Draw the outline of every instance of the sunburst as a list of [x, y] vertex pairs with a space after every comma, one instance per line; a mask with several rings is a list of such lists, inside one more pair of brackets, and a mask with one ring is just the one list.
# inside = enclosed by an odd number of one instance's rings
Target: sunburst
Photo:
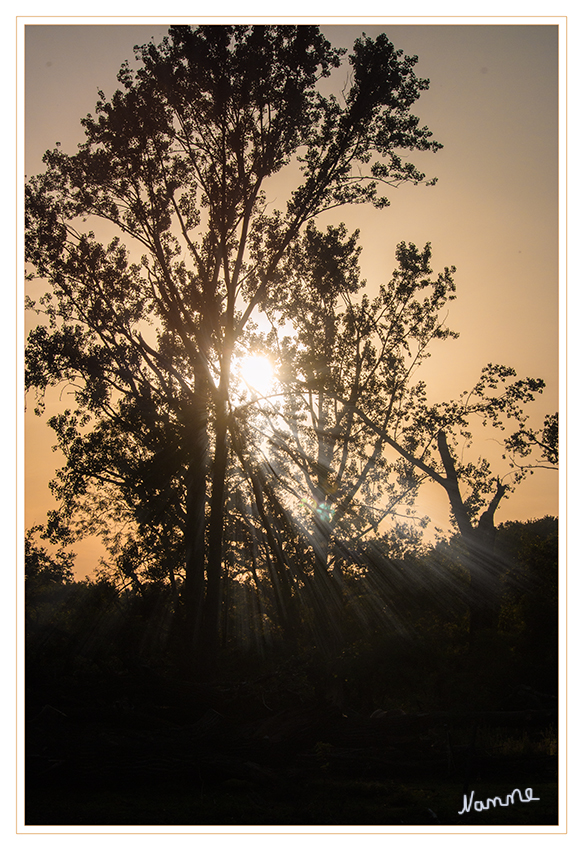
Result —
[[260, 396], [268, 395], [273, 388], [274, 380], [274, 369], [273, 365], [269, 359], [262, 355], [249, 355], [242, 359], [240, 365], [240, 373], [242, 381], [246, 384], [248, 388]]

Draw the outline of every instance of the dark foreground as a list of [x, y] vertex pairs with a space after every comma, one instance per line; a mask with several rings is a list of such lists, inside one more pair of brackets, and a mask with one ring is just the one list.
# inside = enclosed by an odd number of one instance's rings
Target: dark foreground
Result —
[[[556, 735], [556, 709], [530, 707], [518, 710], [403, 713], [397, 710], [373, 717], [321, 701], [301, 699], [274, 686], [272, 678], [237, 684], [203, 685], [190, 683], [147, 670], [101, 682], [94, 692], [30, 687], [27, 703], [26, 784], [26, 824], [42, 826], [77, 825], [85, 828], [121, 825], [152, 826], [179, 825], [195, 832], [202, 827], [239, 826], [378, 826], [380, 832], [405, 825], [464, 825], [476, 828], [487, 825], [552, 825], [558, 822]], [[513, 805], [462, 814], [464, 794], [474, 792], [475, 801], [497, 796], [503, 799], [515, 789], [531, 788], [536, 800], [521, 803], [517, 794]]]

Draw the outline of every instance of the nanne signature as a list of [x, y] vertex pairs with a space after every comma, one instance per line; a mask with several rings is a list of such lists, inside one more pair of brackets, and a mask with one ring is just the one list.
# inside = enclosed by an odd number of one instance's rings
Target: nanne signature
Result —
[[524, 797], [519, 789], [514, 789], [511, 793], [506, 796], [506, 802], [503, 802], [501, 798], [497, 796], [492, 798], [487, 798], [485, 802], [480, 800], [474, 800], [474, 791], [472, 791], [469, 798], [464, 794], [463, 808], [458, 814], [464, 814], [468, 812], [472, 809], [472, 804], [475, 811], [489, 810], [491, 804], [493, 808], [497, 806], [508, 806], [515, 803], [515, 795], [518, 795], [519, 801], [525, 803], [535, 801], [540, 799], [533, 796], [532, 788], [526, 788], [524, 792]]

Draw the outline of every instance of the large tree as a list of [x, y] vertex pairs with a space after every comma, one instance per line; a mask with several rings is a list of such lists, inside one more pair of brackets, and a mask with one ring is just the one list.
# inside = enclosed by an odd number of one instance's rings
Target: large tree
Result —
[[[64, 507], [52, 517], [52, 532], [63, 532], [82, 501], [108, 532], [128, 522], [150, 531], [150, 549], [168, 553], [165, 562], [172, 576], [172, 562], [179, 553], [185, 569], [183, 601], [188, 635], [187, 655], [214, 657], [218, 641], [233, 358], [255, 313], [278, 284], [287, 252], [306, 224], [327, 209], [357, 203], [388, 204], [378, 185], [430, 182], [402, 152], [438, 150], [439, 146], [410, 110], [429, 82], [414, 76], [415, 59], [394, 48], [385, 35], [358, 39], [350, 56], [351, 83], [343, 100], [320, 93], [319, 82], [341, 64], [342, 54], [313, 26], [176, 26], [162, 43], [135, 48], [140, 64], [135, 72], [125, 63], [118, 76], [121, 88], [108, 100], [102, 92], [95, 113], [82, 119], [87, 139], [73, 156], [58, 148], [45, 154], [46, 172], [27, 183], [27, 260], [51, 288], [37, 307], [47, 318], [29, 336], [26, 385], [42, 392], [65, 381], [75, 386], [74, 407], [52, 421], [67, 461], [54, 488]], [[283, 168], [297, 182], [283, 209], [269, 211], [264, 190]]]

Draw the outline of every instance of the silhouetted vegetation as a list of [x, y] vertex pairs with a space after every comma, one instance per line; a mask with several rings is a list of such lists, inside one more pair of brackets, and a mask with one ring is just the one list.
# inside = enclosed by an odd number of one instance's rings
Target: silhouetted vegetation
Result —
[[[317, 230], [318, 215], [350, 203], [389, 204], [378, 189], [407, 182], [432, 184], [405, 156], [441, 148], [410, 111], [429, 82], [414, 76], [415, 57], [405, 57], [384, 37], [358, 39], [349, 60], [351, 80], [342, 98], [321, 94], [320, 81], [341, 66], [342, 55], [312, 26], [176, 26], [161, 45], [136, 48], [141, 67], [119, 71], [120, 90], [83, 120], [87, 140], [73, 156], [58, 148], [45, 154], [46, 171], [27, 184], [27, 262], [51, 289], [35, 306], [40, 322], [28, 337], [26, 383], [42, 416], [46, 391], [66, 384], [74, 402], [49, 420], [66, 460], [51, 486], [59, 506], [26, 537], [27, 823], [325, 824], [470, 823], [473, 815], [458, 816], [463, 789], [491, 782], [495, 794], [537, 784], [542, 803], [482, 815], [480, 823], [556, 822], [557, 598], [557, 519], [495, 525], [496, 510], [530, 470], [558, 464], [558, 418], [548, 415], [542, 429], [531, 428], [525, 408], [545, 388], [542, 379], [518, 378], [512, 367], [489, 364], [460, 399], [435, 402], [417, 372], [433, 344], [457, 337], [445, 324], [446, 305], [455, 297], [454, 267], [433, 274], [430, 245], [398, 244], [393, 275], [372, 290], [360, 279], [358, 235], [341, 224]], [[430, 484], [441, 487], [449, 503], [455, 534], [431, 547], [422, 536], [428, 520], [415, 514], [419, 489]], [[101, 536], [108, 553], [93, 578], [74, 579], [74, 544], [87, 533]], [[475, 422], [501, 429], [501, 457], [467, 460]], [[265, 192], [274, 176], [295, 162], [297, 183], [281, 210], [268, 211]], [[250, 353], [270, 358], [275, 376], [268, 390], [249, 383], [242, 365]]]
[[[206, 684], [186, 677], [176, 661], [177, 634], [171, 587], [155, 582], [121, 588], [106, 580], [52, 582], [37, 590], [27, 629], [27, 823], [253, 824], [432, 824], [430, 809], [441, 823], [552, 823], [556, 821], [557, 690], [557, 521], [549, 517], [542, 520], [501, 525], [497, 546], [505, 570], [497, 608], [496, 627], [471, 642], [463, 588], [468, 579], [460, 538], [399, 560], [390, 559], [387, 545], [367, 544], [361, 551], [361, 571], [350, 576], [343, 589], [342, 632], [333, 657], [310, 641], [312, 610], [301, 606], [293, 638], [277, 627], [276, 605], [258, 587], [246, 586], [245, 601], [231, 592], [215, 681]], [[517, 807], [479, 819], [477, 814], [460, 816], [462, 792], [468, 784], [484, 797], [520, 786], [534, 787], [542, 802], [535, 811]], [[240, 624], [242, 607], [247, 614], [243, 636]]]

